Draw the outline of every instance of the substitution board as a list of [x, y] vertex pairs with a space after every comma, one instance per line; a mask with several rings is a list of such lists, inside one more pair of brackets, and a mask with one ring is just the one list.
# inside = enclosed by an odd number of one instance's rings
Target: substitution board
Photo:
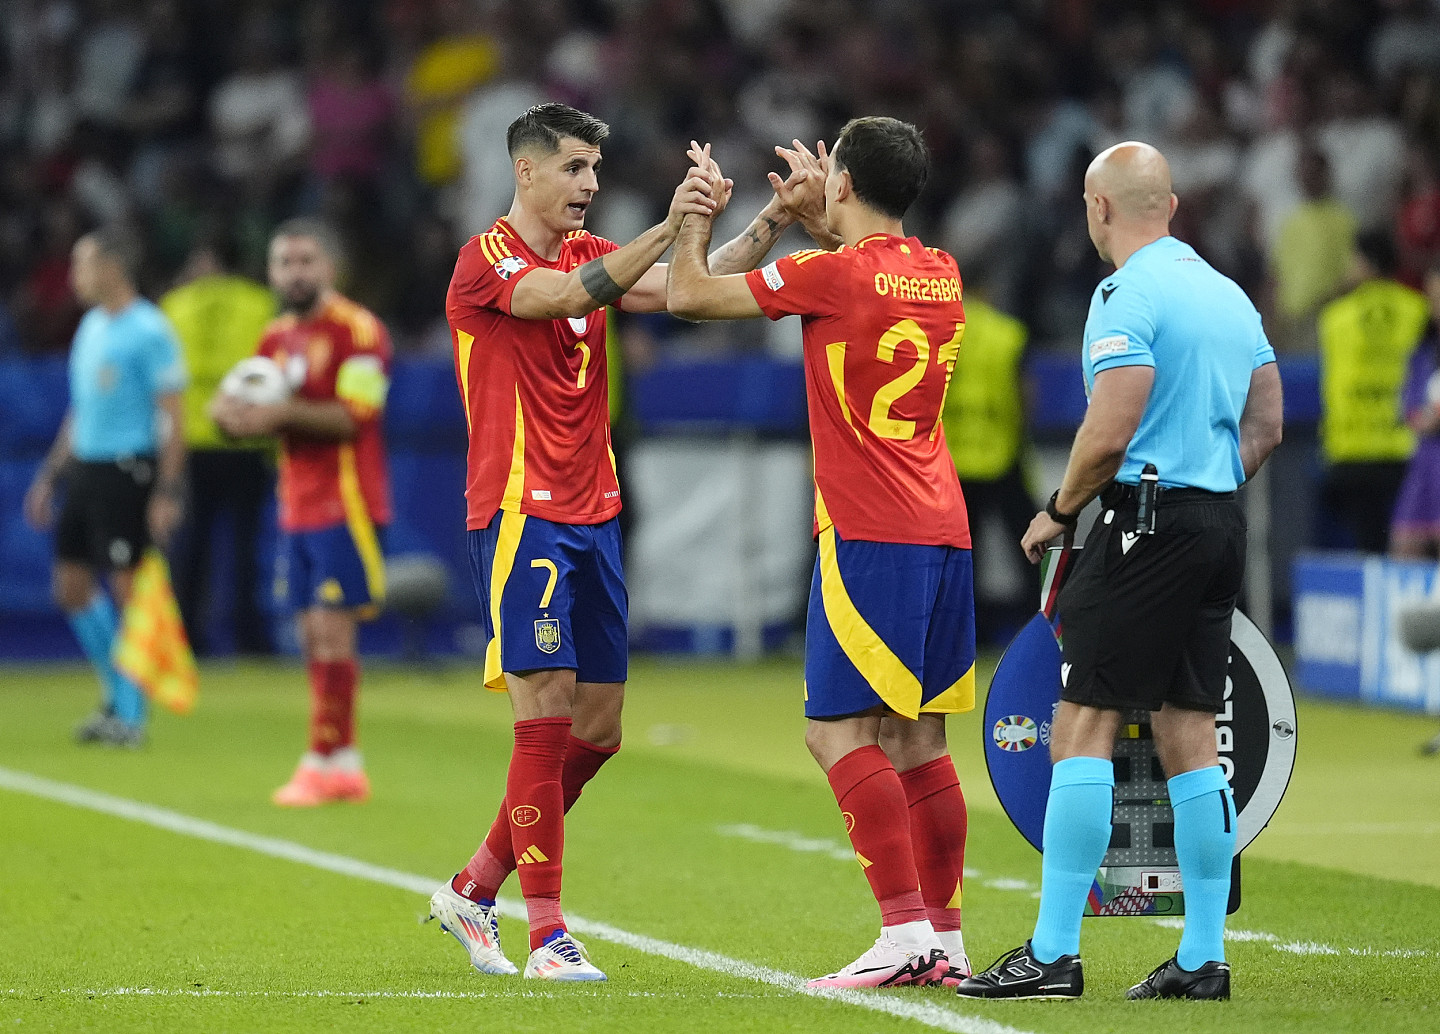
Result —
[[[988, 692], [983, 727], [986, 764], [996, 793], [1013, 824], [1032, 845], [1040, 850], [1052, 766], [1049, 755], [1050, 730], [1060, 698], [1062, 657], [1053, 604], [1077, 550], [1052, 549], [1044, 559], [1041, 609], [1017, 635], [1002, 656]], [[1234, 793], [1237, 835], [1229, 911], [1234, 912], [1240, 901], [1240, 854], [1268, 823], [1281, 801], [1293, 770], [1296, 745], [1295, 703], [1289, 680], [1271, 644], [1249, 618], [1237, 610], [1231, 625], [1231, 647], [1223, 711], [1216, 716], [1219, 762]], [[1184, 915], [1184, 894], [1174, 849], [1174, 825], [1165, 776], [1152, 737], [1149, 711], [1128, 712], [1114, 751], [1115, 783], [1112, 840], [1088, 896], [1086, 915]]]

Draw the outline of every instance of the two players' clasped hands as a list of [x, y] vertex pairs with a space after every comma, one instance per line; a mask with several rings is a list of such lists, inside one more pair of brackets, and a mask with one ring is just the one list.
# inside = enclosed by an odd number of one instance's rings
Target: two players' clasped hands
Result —
[[[798, 222], [813, 226], [816, 220], [823, 226], [825, 184], [829, 169], [829, 159], [825, 141], [819, 141], [813, 153], [797, 139], [792, 141], [793, 149], [777, 145], [774, 150], [790, 166], [790, 175], [785, 179], [772, 170], [768, 177], [782, 208]], [[711, 153], [711, 143], [702, 145], [692, 139], [687, 154], [693, 164], [676, 191], [670, 207], [667, 221], [676, 233], [686, 215], [714, 218], [724, 211], [733, 191], [733, 181], [725, 177]]]

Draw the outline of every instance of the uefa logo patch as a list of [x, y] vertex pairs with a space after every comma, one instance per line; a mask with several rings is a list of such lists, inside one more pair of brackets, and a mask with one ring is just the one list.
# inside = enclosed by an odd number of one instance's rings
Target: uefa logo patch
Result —
[[531, 805], [520, 805], [512, 809], [510, 817], [513, 824], [518, 827], [525, 827], [532, 826], [541, 819], [541, 810]]
[[534, 622], [535, 628], [535, 641], [537, 649], [546, 654], [553, 654], [559, 650], [561, 643], [561, 632], [559, 619], [549, 618], [551, 619], [539, 619]]
[[992, 730], [992, 736], [996, 746], [1005, 751], [1016, 752], [1028, 750], [1035, 745], [1038, 739], [1038, 731], [1035, 723], [1031, 718], [1021, 715], [1009, 715], [998, 720]]
[[526, 261], [518, 256], [506, 256], [494, 264], [495, 271], [501, 278], [507, 280], [513, 275], [527, 266]]

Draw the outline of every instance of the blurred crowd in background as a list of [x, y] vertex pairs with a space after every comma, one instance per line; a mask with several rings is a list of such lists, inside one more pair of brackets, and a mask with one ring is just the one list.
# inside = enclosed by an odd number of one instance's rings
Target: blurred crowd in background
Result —
[[[886, 113], [920, 125], [933, 155], [932, 175], [906, 229], [956, 256], [966, 285], [968, 371], [957, 369], [946, 429], [975, 519], [988, 509], [1017, 537], [1036, 495], [1023, 445], [1022, 352], [1075, 355], [1094, 285], [1106, 272], [1088, 239], [1080, 184], [1091, 156], [1124, 138], [1149, 140], [1168, 155], [1180, 204], [1173, 231], [1252, 294], [1281, 357], [1319, 357], [1318, 467], [1306, 477], [1339, 534], [1311, 542], [1432, 557], [1440, 544], [1440, 346], [1433, 320], [1440, 296], [1440, 0], [175, 0], [0, 0], [0, 359], [65, 355], [82, 311], [69, 286], [70, 248], [88, 228], [121, 221], [140, 230], [146, 245], [140, 289], [167, 304], [191, 363], [191, 449], [228, 449], [203, 413], [213, 387], [274, 310], [268, 298], [213, 279], [225, 270], [261, 282], [270, 230], [292, 215], [320, 215], [338, 230], [348, 254], [341, 289], [385, 320], [401, 358], [450, 355], [443, 303], [458, 247], [509, 209], [513, 186], [504, 129], [522, 109], [546, 99], [567, 100], [611, 124], [590, 229], [623, 243], [660, 219], [686, 170], [689, 140], [709, 141], [737, 192], [716, 237], [737, 234], [767, 198], [775, 145], [831, 139], [850, 116]], [[631, 373], [659, 355], [794, 354], [799, 339], [755, 322], [694, 327], [662, 315], [622, 318], [618, 338]], [[247, 528], [268, 489], [263, 477], [246, 490]], [[216, 332], [212, 303], [230, 314]]]
[[1079, 182], [1090, 155], [1124, 137], [1153, 141], [1169, 155], [1181, 204], [1175, 230], [1260, 300], [1282, 348], [1312, 349], [1317, 309], [1344, 288], [1356, 233], [1383, 230], [1399, 245], [1401, 277], [1416, 285], [1440, 242], [1440, 6], [1430, 0], [345, 0], [3, 0], [0, 4], [0, 354], [64, 351], [79, 314], [65, 280], [70, 246], [86, 226], [123, 219], [142, 227], [149, 245], [143, 286], [155, 296], [182, 278], [192, 247], [212, 237], [232, 240], [239, 269], [259, 275], [268, 228], [294, 214], [323, 214], [341, 226], [351, 253], [348, 292], [388, 320], [401, 351], [444, 351], [443, 297], [457, 246], [507, 209], [511, 191], [502, 130], [517, 111], [545, 97], [567, 100], [612, 124], [594, 229], [622, 241], [662, 215], [692, 137], [710, 140], [745, 201], [762, 199], [773, 144], [830, 137], [855, 113], [888, 113], [920, 124], [934, 153], [934, 175], [908, 228], [954, 252], [969, 286], [1027, 323], [1034, 343], [1072, 345], [1100, 269], [1086, 238]]

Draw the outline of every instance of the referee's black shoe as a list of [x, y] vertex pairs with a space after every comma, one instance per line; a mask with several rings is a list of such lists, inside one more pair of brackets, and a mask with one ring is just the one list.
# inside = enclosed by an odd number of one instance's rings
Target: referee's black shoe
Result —
[[1044, 963], [1035, 958], [1029, 940], [1006, 954], [984, 971], [962, 980], [956, 990], [960, 997], [978, 999], [1038, 999], [1061, 1000], [1079, 998], [1083, 991], [1083, 976], [1081, 960], [1078, 955], [1063, 955], [1051, 963]]
[[1230, 996], [1230, 966], [1225, 962], [1207, 961], [1194, 971], [1182, 969], [1175, 956], [1152, 971], [1146, 979], [1130, 988], [1126, 995], [1127, 999], [1178, 998], [1202, 1000], [1228, 1000]]

